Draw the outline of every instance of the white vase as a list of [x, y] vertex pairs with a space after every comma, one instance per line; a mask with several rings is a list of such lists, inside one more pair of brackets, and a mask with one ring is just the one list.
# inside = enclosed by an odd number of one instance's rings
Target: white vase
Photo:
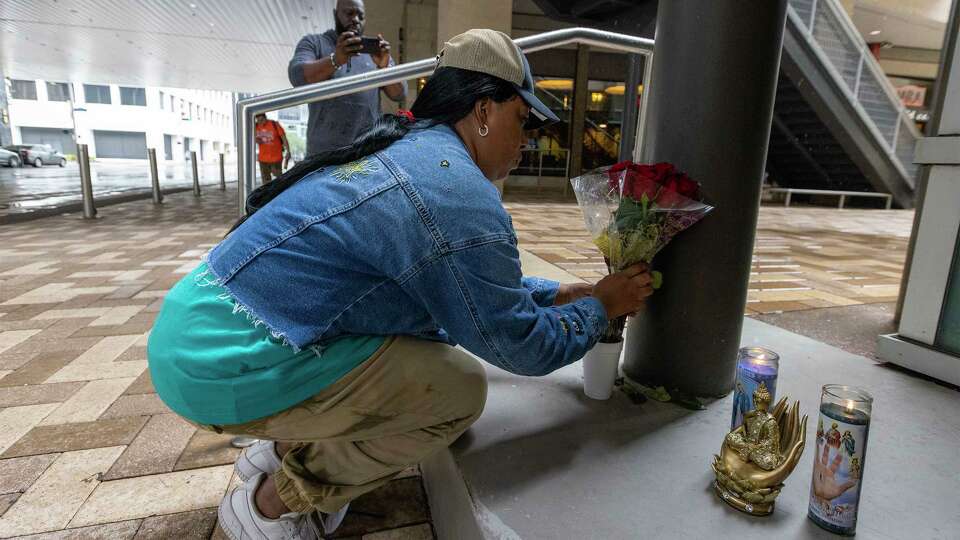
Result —
[[623, 341], [615, 343], [598, 343], [582, 359], [584, 386], [584, 392], [587, 397], [598, 400], [610, 399], [618, 373], [619, 361], [623, 345]]

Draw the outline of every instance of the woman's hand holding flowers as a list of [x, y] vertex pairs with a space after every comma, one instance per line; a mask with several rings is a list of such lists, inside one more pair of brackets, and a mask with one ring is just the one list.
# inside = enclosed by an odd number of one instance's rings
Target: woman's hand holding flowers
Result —
[[609, 275], [600, 280], [593, 288], [593, 296], [599, 300], [604, 306], [609, 319], [632, 314], [640, 310], [644, 305], [646, 300], [654, 291], [652, 284], [653, 279], [649, 271], [649, 266], [645, 263], [638, 263], [627, 267], [621, 271]]

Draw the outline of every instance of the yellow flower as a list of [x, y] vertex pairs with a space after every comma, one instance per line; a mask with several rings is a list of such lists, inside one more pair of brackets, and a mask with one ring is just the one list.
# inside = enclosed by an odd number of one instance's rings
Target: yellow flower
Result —
[[593, 240], [595, 244], [604, 256], [608, 258], [610, 257], [610, 239], [607, 233], [605, 232]]

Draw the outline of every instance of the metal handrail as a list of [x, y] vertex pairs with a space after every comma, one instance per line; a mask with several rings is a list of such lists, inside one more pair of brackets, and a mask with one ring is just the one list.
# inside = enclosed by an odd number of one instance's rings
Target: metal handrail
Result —
[[[566, 148], [523, 148], [520, 153], [538, 154], [537, 159], [538, 163], [537, 164], [538, 176], [543, 176], [543, 158], [544, 154], [550, 155], [557, 154], [561, 154], [565, 163], [564, 167], [548, 167], [548, 170], [563, 170], [565, 175], [569, 166], [570, 150]], [[527, 167], [528, 171], [532, 169], [532, 164], [528, 164]], [[518, 166], [517, 170], [520, 170], [524, 168], [523, 166]]]
[[[867, 47], [866, 43], [856, 30], [846, 13], [836, 0], [813, 0], [810, 4], [809, 20], [805, 21], [798, 13], [792, 2], [788, 9], [789, 17], [799, 28], [827, 71], [836, 79], [841, 90], [847, 97], [868, 128], [880, 141], [885, 151], [911, 187], [915, 187], [916, 179], [909, 172], [898, 154], [900, 131], [904, 124], [913, 140], [923, 137], [907, 115], [907, 111], [883, 72], [882, 68]], [[844, 35], [853, 45], [858, 56], [858, 68], [852, 89], [848, 85], [838, 68], [828, 56], [816, 38], [815, 31], [818, 9], [824, 5], [832, 20], [838, 23]], [[880, 87], [897, 116], [893, 131], [888, 138], [865, 109], [858, 94], [861, 82], [864, 76], [864, 66]]]
[[789, 207], [791, 203], [792, 194], [823, 195], [834, 196], [840, 196], [839, 201], [838, 208], [843, 209], [847, 197], [856, 197], [881, 198], [885, 199], [885, 209], [891, 209], [893, 196], [886, 193], [864, 192], [836, 190], [825, 190], [794, 188], [778, 188], [765, 186], [761, 189], [764, 194], [769, 193], [782, 193], [786, 194], [785, 201], [785, 207]]
[[[259, 95], [236, 102], [236, 132], [238, 156], [238, 209], [240, 214], [244, 215], [246, 198], [254, 185], [255, 160], [253, 120], [255, 115], [298, 105], [329, 99], [432, 74], [436, 64], [436, 58], [427, 58], [374, 71]], [[586, 28], [569, 28], [534, 35], [514, 40], [521, 50], [526, 53], [573, 44], [579, 44], [646, 56], [644, 75], [644, 91], [641, 98], [638, 135], [636, 139], [635, 149], [641, 149], [645, 127], [649, 92], [647, 86], [652, 72], [653, 40], [622, 34]]]
[[[893, 106], [899, 113], [902, 118], [907, 116], [906, 108], [890, 83], [882, 67], [869, 49], [866, 43], [843, 8], [837, 0], [818, 0], [828, 6], [848, 37], [856, 46], [861, 54], [861, 60], [868, 68], [879, 82], [881, 87]], [[914, 135], [918, 138], [922, 135], [912, 123], [908, 122]]]

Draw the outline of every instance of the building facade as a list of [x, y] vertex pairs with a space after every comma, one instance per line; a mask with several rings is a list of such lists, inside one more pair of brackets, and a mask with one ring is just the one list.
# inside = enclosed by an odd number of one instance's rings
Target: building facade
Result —
[[159, 160], [174, 161], [187, 159], [190, 151], [195, 151], [200, 161], [215, 161], [220, 153], [232, 154], [234, 135], [233, 108], [234, 96], [229, 92], [158, 87], [137, 87], [94, 83], [15, 79], [6, 79], [12, 144], [46, 143], [69, 155], [76, 153], [76, 143], [87, 144], [90, 155], [99, 159], [147, 159], [147, 148], [155, 148]]

